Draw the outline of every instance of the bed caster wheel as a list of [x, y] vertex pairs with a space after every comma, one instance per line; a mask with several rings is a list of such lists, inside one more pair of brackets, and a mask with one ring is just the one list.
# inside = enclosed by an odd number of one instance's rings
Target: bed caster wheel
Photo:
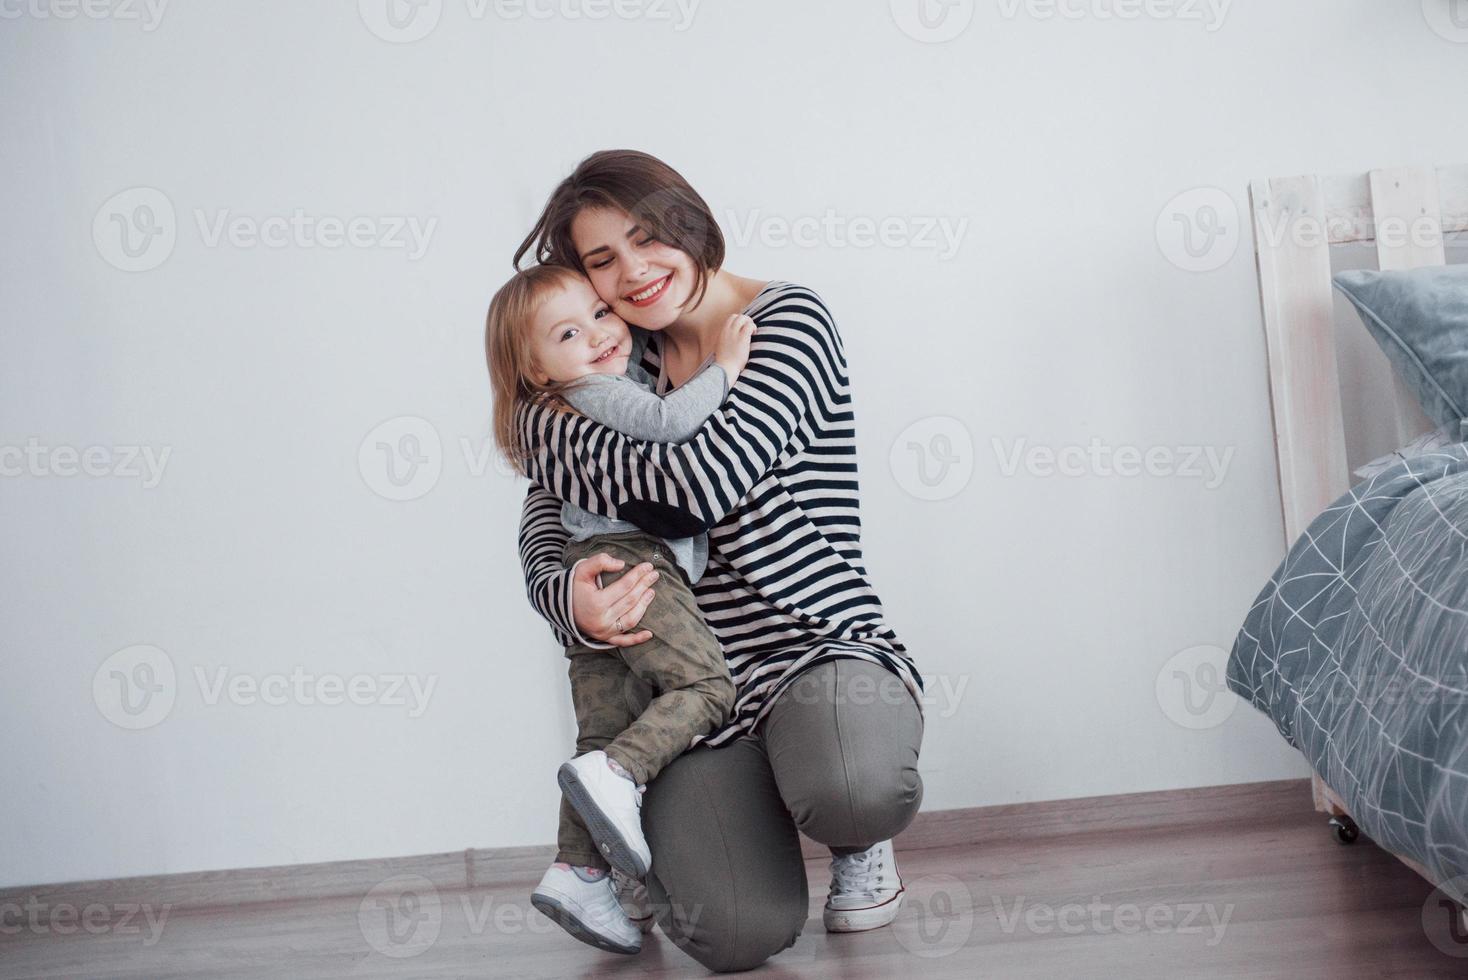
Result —
[[1338, 843], [1345, 845], [1353, 844], [1358, 840], [1360, 833], [1359, 828], [1349, 816], [1334, 816], [1330, 819], [1329, 824]]

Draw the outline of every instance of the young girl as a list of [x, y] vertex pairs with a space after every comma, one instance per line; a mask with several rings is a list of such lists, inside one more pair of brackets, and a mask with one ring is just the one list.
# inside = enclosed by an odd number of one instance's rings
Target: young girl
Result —
[[[644, 562], [652, 563], [660, 585], [637, 626], [651, 632], [652, 639], [627, 647], [569, 646], [566, 651], [578, 730], [577, 755], [561, 767], [557, 779], [563, 791], [557, 856], [531, 897], [533, 904], [577, 939], [605, 950], [633, 954], [641, 948], [641, 932], [616, 901], [608, 866], [637, 879], [645, 875], [652, 860], [641, 825], [641, 790], [665, 765], [728, 719], [735, 691], [719, 644], [701, 617], [691, 590], [707, 565], [707, 535], [660, 540], [628, 522], [601, 517], [566, 502], [561, 518], [571, 537], [562, 558], [569, 568], [593, 554], [606, 551], [625, 562], [612, 581]], [[720, 406], [748, 359], [754, 324], [746, 315], [729, 316], [710, 359], [685, 384], [661, 398], [638, 365], [642, 343], [576, 270], [544, 264], [517, 273], [494, 295], [487, 318], [486, 339], [498, 447], [520, 474], [527, 472], [514, 420], [517, 406], [532, 401], [590, 417], [635, 439], [663, 443], [687, 442]], [[639, 682], [655, 695], [643, 711], [632, 707]]]

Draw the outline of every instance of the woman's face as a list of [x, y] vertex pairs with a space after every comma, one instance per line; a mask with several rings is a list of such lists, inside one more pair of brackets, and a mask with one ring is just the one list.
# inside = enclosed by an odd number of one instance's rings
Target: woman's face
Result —
[[685, 252], [652, 238], [625, 211], [603, 208], [586, 208], [579, 212], [572, 224], [571, 234], [577, 253], [596, 292], [622, 319], [649, 330], [661, 330], [675, 322], [692, 296], [696, 270], [692, 258]]

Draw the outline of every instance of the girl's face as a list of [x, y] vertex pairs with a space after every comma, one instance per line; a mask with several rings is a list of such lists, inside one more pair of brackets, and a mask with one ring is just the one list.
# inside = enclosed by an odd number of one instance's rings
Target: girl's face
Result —
[[624, 211], [604, 208], [587, 208], [580, 211], [573, 221], [571, 233], [578, 255], [596, 293], [624, 320], [649, 330], [661, 330], [675, 322], [692, 296], [696, 271], [692, 258], [685, 252], [654, 239]]
[[530, 345], [535, 365], [536, 381], [542, 384], [572, 381], [590, 374], [625, 374], [631, 349], [631, 337], [628, 325], [603, 302], [585, 279], [578, 276], [573, 280], [567, 280], [540, 304], [530, 323]]

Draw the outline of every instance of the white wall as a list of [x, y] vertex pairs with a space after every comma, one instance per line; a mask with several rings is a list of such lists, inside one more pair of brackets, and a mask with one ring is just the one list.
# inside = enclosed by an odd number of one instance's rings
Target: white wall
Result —
[[[514, 247], [552, 184], [589, 150], [629, 144], [658, 154], [686, 173], [734, 235], [754, 222], [764, 232], [731, 244], [729, 266], [742, 274], [798, 280], [819, 289], [840, 319], [857, 397], [867, 559], [894, 626], [935, 684], [923, 761], [931, 809], [1282, 778], [1306, 772], [1267, 721], [1245, 706], [1203, 730], [1173, 702], [1171, 657], [1197, 645], [1224, 648], [1283, 549], [1252, 252], [1225, 208], [1214, 272], [1186, 272], [1167, 259], [1170, 199], [1193, 188], [1220, 187], [1242, 208], [1249, 177], [1468, 160], [1468, 141], [1442, 100], [1468, 83], [1468, 47], [1433, 32], [1417, 0], [1237, 0], [1219, 25], [1181, 19], [1042, 19], [1008, 1], [954, 6], [974, 21], [946, 44], [906, 36], [885, 3], [702, 2], [684, 31], [668, 20], [567, 17], [509, 18], [473, 0], [444, 0], [437, 28], [413, 44], [379, 39], [353, 3], [169, 4], [154, 26], [144, 6], [62, 21], [66, 0], [7, 0], [0, 23], [5, 232], [0, 239], [0, 439], [13, 474], [0, 479], [4, 680], [0, 685], [0, 885], [543, 843], [554, 837], [555, 765], [569, 753], [571, 724], [560, 649], [524, 600], [514, 542], [523, 483], [474, 462], [488, 435], [481, 315]], [[1107, 448], [1199, 445], [1234, 453], [1221, 486], [1180, 477], [1006, 475], [991, 440], [1061, 448], [1096, 438]], [[422, 714], [391, 704], [209, 702], [194, 673], [262, 679], [297, 669], [344, 679], [405, 674], [435, 686]], [[298, 210], [314, 218], [435, 221], [426, 251], [208, 243], [218, 218], [257, 220]], [[857, 247], [833, 229], [813, 247], [779, 243], [777, 223], [832, 212], [842, 220], [935, 217], [967, 227], [955, 256], [924, 247]], [[415, 500], [389, 501], [373, 427], [401, 416], [426, 419], [442, 443], [438, 483]], [[138, 644], [159, 648], [177, 671], [149, 728], [119, 728], [109, 656]], [[128, 273], [111, 215], [134, 216], [134, 186], [161, 192], [175, 211], [173, 251], [156, 268]], [[41, 475], [91, 446], [93, 470], [123, 465], [128, 445], [169, 453], [161, 479]], [[938, 432], [962, 458], [928, 501], [906, 443]], [[166, 236], [137, 260], [156, 263]]]

